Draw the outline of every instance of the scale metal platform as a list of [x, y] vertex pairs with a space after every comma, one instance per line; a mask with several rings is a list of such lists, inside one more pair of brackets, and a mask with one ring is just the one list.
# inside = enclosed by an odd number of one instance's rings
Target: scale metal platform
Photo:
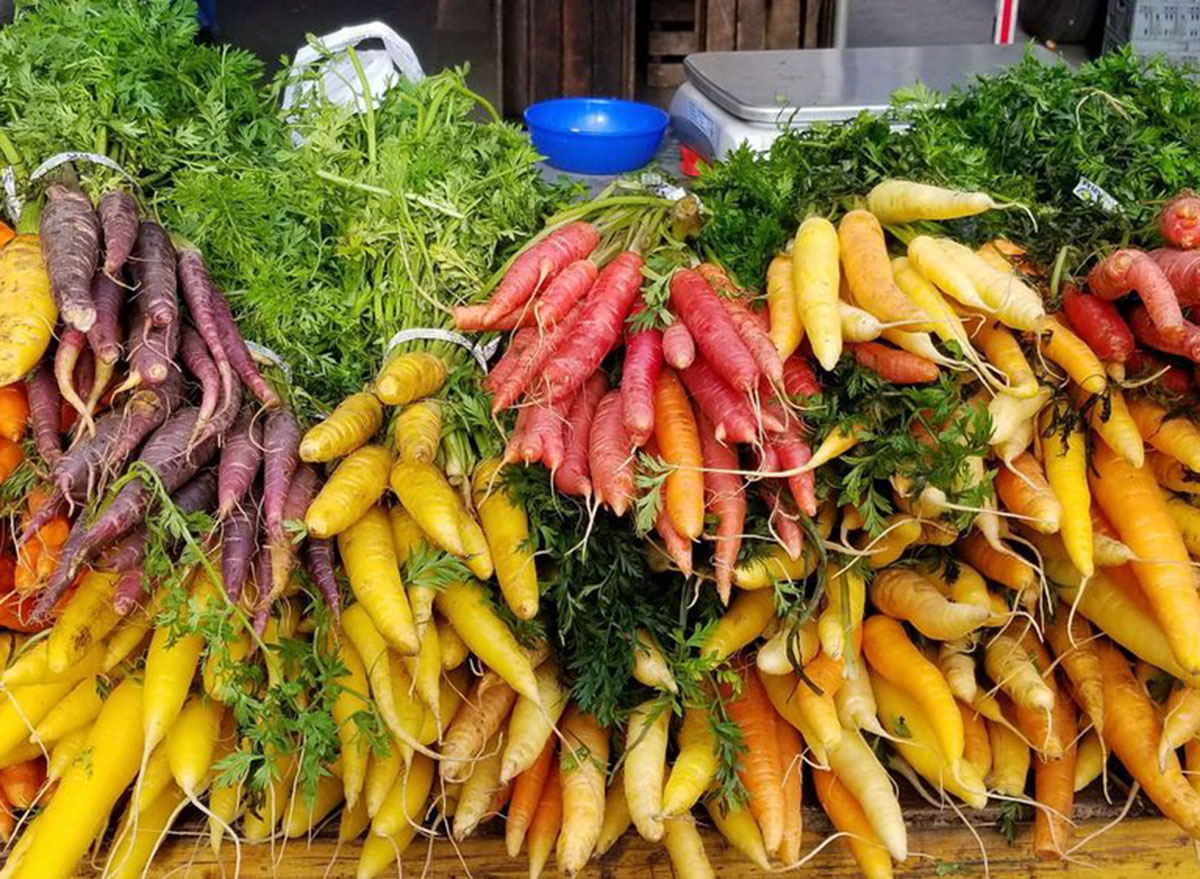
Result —
[[[784, 128], [804, 128], [814, 123], [849, 119], [863, 111], [882, 112], [887, 109], [895, 89], [921, 82], [933, 91], [946, 92], [955, 84], [966, 84], [972, 76], [993, 72], [1022, 60], [1026, 46], [975, 45], [755, 51], [699, 53], [688, 56], [684, 62], [687, 79], [672, 98], [669, 108], [672, 127], [682, 143], [707, 160], [718, 159], [745, 142], [754, 150], [765, 150]], [[1034, 55], [1049, 64], [1061, 60], [1043, 47], [1033, 48]]]

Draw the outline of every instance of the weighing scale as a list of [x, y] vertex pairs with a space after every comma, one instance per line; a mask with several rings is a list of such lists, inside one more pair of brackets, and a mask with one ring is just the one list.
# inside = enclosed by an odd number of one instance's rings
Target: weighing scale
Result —
[[[920, 81], [933, 91], [946, 92], [955, 84], [966, 84], [973, 76], [990, 73], [1023, 60], [1025, 45], [968, 45], [720, 52], [690, 54], [684, 61], [687, 80], [674, 94], [669, 107], [672, 128], [682, 143], [707, 161], [721, 158], [744, 142], [756, 150], [766, 150], [784, 128], [805, 128], [813, 123], [846, 120], [865, 110], [876, 114], [888, 109], [894, 90]], [[1050, 64], [1059, 58], [1042, 47], [1034, 47], [1034, 56]]]

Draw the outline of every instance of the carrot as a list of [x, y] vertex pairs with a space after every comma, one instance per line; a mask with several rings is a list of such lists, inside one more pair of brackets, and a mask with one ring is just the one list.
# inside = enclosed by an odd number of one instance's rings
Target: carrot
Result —
[[1194, 558], [1200, 558], [1200, 508], [1177, 496], [1169, 496], [1167, 499], [1168, 511], [1178, 527], [1187, 549]]
[[792, 281], [800, 317], [816, 358], [825, 370], [832, 370], [841, 356], [842, 342], [837, 306], [839, 283], [839, 246], [837, 230], [829, 221], [819, 217], [810, 217], [801, 224], [794, 239], [792, 264], [793, 274]]
[[780, 768], [782, 775], [783, 811], [783, 833], [779, 853], [780, 860], [786, 864], [796, 863], [800, 860], [802, 830], [803, 760], [804, 742], [798, 731], [789, 724], [776, 719], [776, 745], [779, 752]]
[[[719, 802], [717, 798], [711, 798], [704, 804], [712, 822], [727, 842], [743, 854], [757, 867], [765, 871], [771, 870], [770, 862], [764, 847], [760, 830], [748, 807], [740, 804], [728, 805]], [[784, 724], [779, 727], [792, 728]]]
[[938, 640], [950, 640], [964, 637], [984, 624], [991, 615], [990, 610], [970, 604], [947, 601], [927, 579], [915, 570], [895, 567], [879, 571], [870, 584], [870, 594], [873, 604], [882, 612], [910, 623], [924, 636]]
[[1025, 517], [1024, 521], [1030, 527], [1043, 533], [1055, 533], [1059, 531], [1063, 517], [1063, 507], [1051, 488], [1039, 463], [1031, 454], [1023, 453], [1006, 466], [999, 468], [994, 481], [996, 492], [1000, 500], [1009, 511]]
[[492, 409], [493, 414], [513, 405], [521, 395], [532, 387], [531, 383], [543, 375], [545, 365], [579, 324], [584, 313], [585, 303], [580, 302], [547, 332], [533, 327], [518, 333], [505, 355], [485, 381], [483, 385], [494, 394]]
[[874, 186], [867, 196], [868, 209], [884, 225], [895, 225], [908, 223], [918, 220], [945, 220], [971, 216], [1001, 207], [987, 193], [953, 190], [902, 179], [886, 179]]
[[772, 856], [779, 852], [786, 824], [782, 766], [776, 729], [777, 717], [759, 676], [752, 670], [741, 672], [742, 687], [740, 695], [733, 699], [727, 689], [723, 693], [730, 719], [737, 725], [747, 749], [741, 756], [739, 776], [749, 795], [749, 806], [761, 829], [766, 850]]
[[520, 695], [540, 706], [540, 696], [536, 678], [529, 660], [521, 650], [510, 630], [492, 611], [480, 585], [475, 583], [452, 583], [437, 592], [435, 604], [469, 648], [482, 662], [497, 673]]
[[936, 381], [940, 373], [936, 364], [922, 357], [875, 342], [857, 342], [848, 345], [859, 364], [871, 370], [887, 381], [899, 384], [918, 384]]
[[[592, 492], [592, 483], [589, 462], [589, 449], [591, 429], [598, 404], [608, 389], [607, 378], [603, 372], [598, 370], [587, 381], [573, 400], [567, 414], [565, 433], [565, 452], [562, 465], [554, 472], [554, 483], [556, 488], [565, 494], [590, 497]], [[622, 391], [623, 396], [628, 373], [623, 374]]]
[[[636, 447], [641, 447], [654, 431], [654, 389], [664, 361], [665, 333], [654, 325], [644, 328], [627, 330], [620, 389], [622, 421]], [[644, 302], [639, 295], [632, 309], [635, 321], [645, 308]], [[671, 325], [683, 327], [682, 322]], [[589, 382], [596, 382], [590, 377]]]
[[329, 417], [309, 430], [300, 441], [299, 452], [301, 460], [310, 462], [329, 461], [350, 453], [365, 443], [378, 429], [382, 421], [382, 409], [378, 400], [372, 393], [357, 393], [344, 399]]
[[799, 346], [803, 338], [804, 328], [800, 318], [793, 282], [793, 268], [791, 258], [786, 255], [777, 255], [769, 265], [766, 278], [768, 309], [770, 320], [769, 336], [780, 357], [786, 361]]
[[100, 226], [90, 200], [81, 190], [55, 183], [46, 190], [47, 202], [40, 215], [39, 230], [51, 286], [66, 323], [73, 329], [85, 334], [95, 321], [95, 309], [90, 296], [90, 282], [98, 261]]
[[1071, 330], [1056, 315], [1049, 315], [1042, 320], [1038, 329], [1039, 344], [1047, 358], [1062, 367], [1073, 381], [1089, 394], [1099, 394], [1104, 392], [1108, 384], [1104, 366], [1088, 344]]
[[665, 481], [665, 504], [672, 526], [684, 537], [693, 540], [699, 537], [703, 529], [703, 462], [696, 422], [682, 384], [671, 371], [660, 373], [655, 389], [655, 437], [664, 460], [671, 469]]
[[[670, 514], [666, 503], [659, 502], [654, 524], [655, 530], [662, 542], [662, 548], [669, 563], [675, 566], [685, 578], [690, 578], [693, 572], [693, 563], [692, 542], [677, 531], [670, 519]], [[649, 454], [658, 455], [657, 444], [652, 440], [646, 447]], [[664, 492], [662, 486], [654, 486], [650, 490], [660, 495]]]
[[986, 779], [991, 771], [992, 759], [991, 748], [986, 725], [984, 719], [978, 711], [959, 701], [958, 706], [964, 725], [964, 762], [971, 767], [980, 779]]
[[563, 802], [559, 759], [553, 759], [541, 794], [531, 819], [527, 835], [530, 866], [529, 879], [539, 879], [550, 852], [554, 847], [559, 834], [563, 815]]
[[22, 447], [16, 443], [4, 437], [0, 437], [0, 485], [9, 478], [20, 464], [24, 457]]
[[440, 357], [426, 351], [415, 351], [391, 356], [375, 379], [374, 393], [378, 400], [388, 405], [400, 406], [434, 394], [441, 388], [446, 376], [446, 364]]
[[1150, 252], [1150, 256], [1161, 269], [1175, 291], [1181, 305], [1195, 306], [1200, 303], [1200, 251], [1194, 250], [1181, 251], [1170, 248], [1162, 248]]
[[937, 668], [914, 647], [899, 622], [886, 616], [877, 615], [869, 618], [863, 625], [863, 652], [875, 672], [913, 698], [927, 714], [936, 731], [938, 743], [950, 766], [950, 771], [956, 774], [962, 758], [964, 743], [962, 721], [948, 687]]
[[586, 865], [597, 842], [604, 813], [605, 783], [609, 752], [609, 734], [593, 718], [572, 705], [562, 719], [563, 750], [560, 766], [563, 815], [561, 836], [557, 850], [558, 869], [568, 876], [573, 876]]
[[1098, 656], [1091, 626], [1082, 615], [1072, 616], [1066, 606], [1060, 604], [1052, 621], [1048, 622], [1044, 630], [1045, 637], [1069, 680], [1079, 703], [1097, 730], [1104, 730], [1105, 710], [1103, 684]]
[[1035, 797], [1040, 807], [1035, 810], [1033, 851], [1038, 858], [1066, 858], [1071, 831], [1077, 747], [1075, 741], [1077, 732], [1075, 710], [1070, 700], [1061, 693], [1055, 701], [1053, 726], [1066, 743], [1062, 756], [1055, 760], [1048, 760], [1039, 755], [1034, 762], [1035, 784]]
[[1162, 236], [1169, 246], [1184, 249], [1200, 248], [1200, 198], [1193, 193], [1185, 191], [1177, 195], [1164, 206], [1159, 218], [1159, 225]]
[[[700, 411], [704, 412], [714, 424], [717, 438], [722, 442], [735, 443], [754, 443], [758, 435], [758, 422], [746, 396], [740, 393], [724, 380], [718, 372], [704, 357], [700, 357], [679, 374]], [[763, 426], [770, 430], [782, 430], [785, 425], [769, 412], [762, 411]]]
[[673, 311], [687, 328], [701, 355], [721, 378], [738, 391], [748, 392], [757, 386], [760, 373], [759, 366], [739, 333], [732, 319], [702, 275], [690, 269], [680, 269], [673, 274], [670, 286], [670, 301]]
[[60, 430], [60, 413], [63, 403], [54, 378], [51, 365], [43, 360], [26, 379], [27, 397], [29, 404], [29, 417], [35, 447], [40, 458], [52, 469], [62, 456], [62, 438]]
[[514, 431], [505, 450], [504, 463], [528, 463], [540, 462], [553, 473], [561, 466], [566, 454], [564, 432], [567, 414], [572, 402], [572, 398], [564, 398], [552, 404], [547, 404], [542, 401], [532, 401], [521, 408]]
[[1165, 770], [1159, 768], [1156, 748], [1161, 736], [1161, 725], [1156, 710], [1141, 686], [1130, 671], [1128, 663], [1116, 648], [1106, 643], [1099, 643], [1097, 647], [1100, 657], [1106, 707], [1104, 740], [1133, 776], [1164, 815], [1177, 823], [1191, 836], [1200, 836], [1200, 796], [1189, 784], [1183, 775], [1177, 757], [1168, 753]]
[[675, 321], [662, 334], [662, 346], [663, 358], [668, 366], [678, 370], [686, 369], [696, 359], [696, 350], [695, 343], [686, 325], [679, 321]]
[[510, 312], [494, 321], [485, 320], [488, 307], [486, 302], [477, 304], [452, 306], [450, 310], [455, 328], [467, 332], [480, 332], [490, 330], [500, 330], [504, 331], [531, 328], [537, 323], [534, 313], [528, 310]]
[[382, 446], [368, 445], [355, 450], [340, 462], [307, 509], [304, 518], [309, 534], [318, 538], [333, 537], [347, 530], [373, 507], [387, 488], [392, 461], [392, 453]]
[[1006, 724], [988, 719], [987, 726], [993, 760], [991, 778], [991, 785], [998, 793], [1008, 796], [1021, 797], [1025, 795], [1026, 780], [1030, 764], [1030, 750], [1028, 744]]
[[991, 314], [1004, 324], [1015, 329], [1030, 331], [1037, 329], [1045, 314], [1041, 295], [1018, 276], [1014, 268], [1006, 264], [999, 267], [962, 244], [947, 238], [938, 238], [937, 245], [960, 267], [975, 286], [977, 293], [987, 306]]
[[627, 744], [624, 759], [624, 774], [623, 793], [632, 822], [642, 837], [654, 843], [662, 839], [664, 829], [662, 817], [664, 781], [670, 717], [669, 705], [654, 697], [634, 708], [629, 717], [626, 735]]
[[45, 780], [45, 761], [39, 757], [0, 769], [0, 791], [7, 803], [19, 809], [31, 809], [37, 798], [39, 789]]
[[551, 280], [568, 265], [589, 255], [599, 242], [599, 233], [589, 222], [574, 222], [552, 233], [518, 255], [506, 272], [488, 305], [485, 322], [492, 323], [509, 313], [518, 310], [534, 297], [546, 282]]
[[736, 452], [717, 439], [712, 423], [702, 411], [695, 413], [702, 454], [705, 510], [718, 516], [713, 561], [716, 585], [723, 602], [728, 603], [731, 591], [734, 567], [740, 548], [746, 513], [746, 503], [743, 480], [734, 471], [740, 468]]
[[505, 829], [506, 849], [510, 858], [515, 858], [519, 853], [545, 787], [548, 777], [556, 762], [555, 741], [548, 738], [540, 754], [532, 765], [517, 776], [507, 814]]
[[1122, 316], [1111, 302], [1086, 293], [1081, 293], [1075, 285], [1066, 284], [1063, 291], [1063, 308], [1072, 326], [1088, 346], [1104, 361], [1123, 363], [1129, 358], [1135, 344], [1132, 332]]
[[922, 311], [908, 299], [895, 283], [880, 221], [867, 210], [852, 210], [844, 215], [838, 226], [839, 248], [847, 282], [855, 303], [881, 321], [915, 323], [914, 329], [927, 329]]
[[907, 258], [912, 268], [960, 304], [990, 314], [992, 310], [984, 300], [971, 277], [941, 245], [937, 239], [921, 234], [908, 243]]
[[813, 767], [814, 787], [822, 806], [836, 830], [845, 834], [846, 843], [865, 879], [890, 879], [892, 872], [891, 857], [875, 832], [861, 804], [832, 771]]
[[1040, 387], [1032, 370], [1024, 354], [1012, 333], [997, 321], [984, 320], [971, 339], [988, 360], [1005, 374], [1008, 382], [1006, 393], [1023, 398], [1032, 397], [1038, 393]]
[[1089, 272], [1088, 283], [1091, 292], [1103, 299], [1114, 300], [1136, 290], [1141, 297], [1155, 327], [1168, 338], [1178, 336], [1182, 329], [1183, 319], [1178, 299], [1162, 269], [1144, 252], [1131, 249], [1119, 249], [1095, 265]]
[[[902, 862], [908, 858], [908, 845], [906, 829], [895, 789], [890, 777], [862, 736], [855, 731], [844, 730], [838, 744], [829, 751], [827, 756], [830, 767], [839, 779], [864, 807], [871, 827], [893, 858]], [[865, 680], [867, 675], [860, 671]]]
[[[1195, 362], [1200, 362], [1200, 327], [1188, 320], [1183, 320], [1178, 330], [1174, 335], [1161, 331], [1154, 323], [1147, 309], [1139, 304], [1129, 312], [1129, 323], [1138, 342], [1156, 350], [1186, 358]], [[1174, 367], [1168, 370], [1159, 380], [1166, 386], [1174, 389], [1176, 393], [1192, 394], [1193, 390], [1191, 379]], [[1135, 351], [1130, 360], [1131, 365], [1138, 364], [1144, 359], [1152, 369], [1143, 369], [1139, 371], [1158, 371], [1165, 368], [1152, 361], [1139, 351]]]
[[546, 399], [551, 402], [572, 397], [620, 339], [623, 324], [634, 302], [642, 282], [642, 259], [637, 253], [625, 250], [603, 268], [583, 305], [578, 321], [551, 357], [538, 381], [539, 386], [544, 386]]
[[1073, 782], [1074, 791], [1077, 793], [1083, 790], [1104, 773], [1108, 755], [1107, 749], [1094, 728], [1086, 732], [1081, 738], [1077, 748]]
[[705, 793], [716, 775], [718, 766], [717, 745], [707, 714], [700, 709], [688, 707], [685, 711], [683, 724], [677, 735], [678, 754], [664, 787], [662, 799], [662, 812], [665, 817], [671, 817], [685, 814]]
[[1053, 707], [1055, 692], [1043, 677], [1035, 663], [1018, 640], [1008, 635], [1001, 634], [993, 637], [986, 643], [985, 656], [985, 669], [996, 685], [1011, 697], [1016, 706], [1032, 712], [1050, 712]]
[[51, 282], [44, 263], [41, 243], [37, 235], [19, 235], [0, 250], [0, 384], [7, 385], [23, 378], [34, 369], [48, 348], [58, 316], [57, 301], [51, 292]]
[[747, 305], [740, 301], [732, 299], [720, 299], [721, 303], [729, 314], [736, 328], [762, 373], [769, 383], [777, 387], [781, 384], [783, 376], [783, 361], [776, 349], [761, 312], [751, 311]]
[[1088, 482], [1085, 435], [1074, 420], [1063, 426], [1054, 425], [1054, 412], [1047, 410], [1042, 414], [1041, 421], [1043, 461], [1049, 485], [1062, 507], [1061, 534], [1068, 554], [1076, 568], [1086, 577], [1094, 573], [1093, 534], [1090, 510], [1091, 498]]
[[597, 502], [607, 504], [617, 516], [622, 516], [634, 499], [633, 443], [623, 422], [620, 390], [612, 390], [602, 397], [596, 407], [589, 442], [589, 466], [592, 476], [592, 485]]
[[30, 413], [30, 408], [25, 388], [18, 382], [0, 387], [0, 436], [16, 443], [20, 442], [28, 425]]
[[1037, 576], [1033, 567], [1026, 561], [1015, 554], [1003, 553], [990, 546], [985, 536], [977, 531], [973, 531], [955, 547], [959, 556], [980, 573], [989, 579], [1002, 584], [1027, 599], [1031, 597], [1036, 598], [1038, 586]]
[[1158, 451], [1179, 461], [1191, 470], [1200, 470], [1200, 427], [1181, 414], [1172, 415], [1165, 407], [1147, 398], [1134, 398], [1128, 402], [1129, 411], [1144, 440]]
[[1151, 471], [1161, 487], [1180, 494], [1195, 495], [1200, 494], [1200, 474], [1188, 468], [1178, 461], [1166, 455], [1155, 452], [1147, 453], [1145, 464]]
[[338, 545], [352, 590], [387, 643], [403, 654], [416, 654], [419, 647], [411, 610], [400, 578], [388, 516], [379, 506], [371, 506], [358, 520], [338, 535]]
[[[883, 332], [883, 325], [880, 320], [865, 310], [856, 307], [839, 298], [837, 305], [842, 336], [844, 342], [863, 342], [872, 341], [879, 338]], [[849, 292], [843, 289], [843, 296], [849, 296]]]
[[1101, 508], [1138, 559], [1131, 565], [1164, 630], [1173, 654], [1190, 677], [1200, 673], [1200, 644], [1190, 635], [1200, 623], [1200, 601], [1188, 568], [1188, 553], [1178, 528], [1172, 520], [1161, 490], [1147, 468], [1134, 468], [1102, 444], [1098, 444], [1093, 460], [1092, 489]]
[[1159, 747], [1159, 763], [1160, 769], [1166, 765], [1169, 754], [1175, 751], [1200, 733], [1200, 691], [1190, 687], [1177, 687], [1172, 690], [1167, 702], [1167, 709], [1164, 719], [1162, 738]]
[[102, 196], [97, 207], [98, 220], [103, 233], [105, 253], [103, 264], [103, 272], [110, 276], [115, 276], [125, 264], [133, 249], [138, 230], [138, 205], [133, 196], [121, 189], [112, 189]]
[[462, 557], [466, 555], [458, 524], [465, 511], [461, 500], [447, 481], [443, 473], [433, 465], [416, 462], [397, 461], [392, 468], [389, 483], [403, 505], [431, 541], [453, 555]]
[[500, 750], [498, 738], [493, 736], [484, 746], [469, 775], [463, 781], [452, 825], [452, 838], [460, 841], [471, 835], [479, 824], [484, 820], [490, 804], [505, 787], [498, 781], [500, 758]]

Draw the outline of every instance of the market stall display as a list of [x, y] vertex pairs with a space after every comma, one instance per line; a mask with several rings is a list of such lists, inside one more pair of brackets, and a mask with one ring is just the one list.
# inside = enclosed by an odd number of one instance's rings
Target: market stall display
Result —
[[[911, 89], [885, 114], [782, 133], [765, 154], [741, 148], [704, 172], [690, 195], [635, 174], [588, 198], [569, 182], [547, 183], [531, 145], [448, 70], [375, 93], [350, 48], [360, 102], [331, 101], [310, 69], [284, 112], [247, 57], [194, 46], [182, 4], [118, 2], [76, 21], [83, 0], [39, 0], [0, 33], [2, 149], [11, 166], [14, 235], [0, 246], [0, 588], [0, 832], [9, 844], [0, 876], [67, 879], [98, 843], [105, 875], [134, 877], [180, 859], [169, 839], [179, 821], [205, 826], [213, 857], [236, 871], [251, 850], [333, 828], [359, 879], [392, 872], [419, 837], [460, 844], [503, 815], [504, 848], [537, 875], [580, 873], [631, 834], [662, 848], [678, 876], [709, 877], [715, 832], [759, 870], [797, 869], [833, 845], [873, 878], [910, 870], [924, 837], [911, 796], [1014, 835], [1033, 824], [1020, 857], [1076, 861], [1145, 801], [1188, 837], [1200, 839], [1200, 603], [1198, 219], [1200, 96], [1185, 70], [1121, 54], [1074, 71], [1031, 59], [938, 100]], [[1114, 805], [1098, 817], [1076, 792], [1111, 791]], [[816, 807], [828, 817], [818, 840], [802, 825]]]

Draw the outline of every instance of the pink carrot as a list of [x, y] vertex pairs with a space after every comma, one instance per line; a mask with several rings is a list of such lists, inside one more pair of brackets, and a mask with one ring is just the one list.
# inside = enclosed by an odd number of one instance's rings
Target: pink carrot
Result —
[[505, 370], [500, 381], [494, 382], [492, 411], [493, 415], [513, 405], [531, 385], [539, 375], [544, 375], [544, 368], [567, 339], [582, 322], [586, 308], [585, 303], [579, 303], [569, 314], [552, 329], [546, 331], [535, 328], [529, 328], [535, 335], [531, 336], [532, 342], [522, 348], [512, 368]]
[[612, 389], [599, 401], [593, 420], [589, 444], [589, 463], [594, 495], [597, 501], [608, 505], [616, 515], [621, 516], [626, 512], [634, 497], [633, 444], [623, 423], [620, 392]]
[[499, 388], [503, 387], [518, 368], [525, 353], [530, 350], [533, 345], [537, 343], [541, 334], [536, 327], [527, 327], [519, 330], [513, 335], [504, 354], [489, 371], [483, 382], [484, 388], [493, 394]]
[[696, 357], [696, 350], [695, 343], [685, 324], [680, 321], [675, 321], [662, 333], [662, 342], [663, 358], [666, 363], [676, 370], [684, 370], [693, 363]]
[[1184, 249], [1200, 248], [1200, 196], [1190, 192], [1185, 192], [1178, 195], [1165, 206], [1160, 217], [1160, 229], [1163, 237], [1169, 246]]
[[565, 438], [567, 415], [572, 400], [564, 400], [554, 404], [547, 404], [542, 401], [530, 402], [524, 406], [518, 416], [518, 424], [506, 450], [505, 458], [510, 464], [519, 461], [528, 464], [539, 461], [554, 474], [562, 465], [566, 453]]
[[761, 371], [777, 387], [783, 379], [783, 364], [766, 328], [757, 315], [742, 302], [729, 299], [720, 299], [722, 304], [732, 319], [736, 329]]
[[771, 480], [777, 484], [770, 485], [765, 481], [759, 483], [759, 492], [769, 508], [769, 526], [772, 533], [793, 561], [799, 559], [803, 551], [803, 531], [794, 517], [787, 509], [782, 494], [782, 488], [775, 480]]
[[[691, 541], [679, 534], [671, 523], [665, 503], [662, 503], [656, 516], [655, 529], [662, 541], [666, 552], [668, 556], [685, 578], [690, 577], [693, 572], [693, 551]], [[660, 486], [655, 489], [661, 493], [664, 489]]]
[[704, 469], [705, 510], [717, 516], [717, 523], [713, 563], [716, 584], [721, 600], [727, 604], [731, 593], [733, 571], [741, 545], [746, 511], [746, 502], [743, 479], [736, 472], [740, 467], [736, 450], [717, 441], [713, 424], [702, 411], [697, 411], [696, 418], [702, 452]]
[[485, 322], [491, 324], [507, 314], [521, 309], [542, 287], [570, 263], [588, 256], [599, 242], [599, 232], [588, 222], [575, 222], [551, 234], [521, 254], [515, 259], [498, 286], [485, 314]]
[[[620, 390], [623, 423], [635, 445], [640, 448], [653, 433], [655, 412], [654, 407], [654, 387], [664, 362], [664, 332], [652, 326], [644, 329], [627, 330]], [[644, 308], [644, 303], [639, 295], [632, 309], [632, 315], [638, 315]]]
[[1103, 299], [1114, 300], [1134, 291], [1138, 292], [1156, 327], [1168, 337], [1182, 333], [1183, 318], [1179, 301], [1171, 284], [1158, 264], [1143, 252], [1131, 249], [1120, 249], [1093, 267], [1088, 276], [1088, 285], [1092, 293]]
[[576, 303], [582, 300], [588, 295], [598, 276], [598, 269], [590, 259], [578, 259], [566, 266], [534, 301], [531, 315], [523, 319], [523, 325], [535, 325], [545, 328], [553, 326], [572, 310]]
[[806, 397], [821, 394], [821, 387], [814, 371], [805, 358], [799, 354], [794, 354], [784, 363], [783, 380], [785, 393], [790, 397]]
[[670, 298], [672, 310], [687, 326], [699, 350], [725, 380], [737, 390], [748, 392], [757, 386], [760, 369], [739, 334], [732, 319], [712, 289], [700, 274], [690, 269], [680, 269], [671, 277]]
[[1162, 248], [1150, 252], [1150, 256], [1161, 269], [1173, 288], [1181, 305], [1186, 306], [1200, 306], [1200, 250], [1185, 251], [1168, 248]]
[[113, 277], [125, 264], [132, 250], [138, 234], [139, 222], [137, 201], [128, 193], [120, 189], [110, 191], [101, 198], [97, 210], [100, 224], [103, 234], [105, 255], [103, 269], [104, 274]]
[[594, 415], [600, 400], [608, 391], [608, 381], [604, 373], [598, 369], [587, 381], [573, 401], [567, 415], [566, 438], [566, 449], [562, 466], [555, 471], [554, 482], [557, 489], [565, 494], [590, 498], [592, 491], [589, 463], [589, 444]]
[[891, 348], [876, 342], [861, 342], [848, 344], [859, 364], [875, 372], [886, 381], [898, 384], [918, 384], [936, 381], [939, 375], [939, 370], [936, 363], [920, 356], [904, 350]]
[[[680, 374], [683, 381], [696, 404], [714, 423], [716, 436], [720, 442], [753, 443], [758, 436], [758, 422], [747, 398], [729, 385], [709, 362], [706, 357], [698, 357], [694, 363]], [[768, 412], [762, 412], [763, 427], [771, 431], [782, 429], [784, 425]]]
[[1112, 303], [1089, 294], [1082, 293], [1073, 285], [1067, 284], [1063, 293], [1063, 307], [1074, 329], [1100, 359], [1109, 362], [1125, 363], [1135, 346], [1133, 335], [1128, 325]]
[[1134, 334], [1140, 343], [1166, 353], [1184, 357], [1194, 362], [1200, 363], [1200, 327], [1186, 320], [1182, 322], [1181, 333], [1169, 338], [1153, 321], [1146, 307], [1138, 305], [1129, 312], [1129, 320]]
[[730, 299], [737, 299], [742, 297], [743, 293], [722, 268], [714, 264], [706, 262], [698, 265], [695, 270], [703, 277], [713, 290], [717, 294], [723, 298]]
[[547, 398], [551, 401], [572, 396], [599, 365], [621, 338], [624, 323], [642, 284], [642, 257], [635, 252], [625, 251], [608, 263], [601, 272], [582, 306], [582, 313], [577, 323], [546, 365], [543, 380]]
[[518, 312], [511, 312], [490, 323], [484, 319], [488, 308], [486, 302], [472, 305], [456, 306], [451, 309], [455, 327], [459, 330], [469, 332], [478, 332], [490, 330], [511, 330], [517, 328], [522, 322], [522, 314]]
[[61, 398], [50, 361], [44, 358], [26, 380], [30, 411], [30, 419], [35, 447], [39, 456], [51, 468], [62, 455], [61, 416]]
[[793, 421], [784, 432], [772, 435], [768, 440], [768, 444], [775, 452], [778, 458], [781, 471], [788, 473], [787, 480], [792, 497], [800, 511], [811, 517], [817, 514], [817, 504], [814, 473], [810, 471], [799, 473], [794, 471], [808, 463], [811, 457], [811, 448], [800, 436], [798, 423]]

